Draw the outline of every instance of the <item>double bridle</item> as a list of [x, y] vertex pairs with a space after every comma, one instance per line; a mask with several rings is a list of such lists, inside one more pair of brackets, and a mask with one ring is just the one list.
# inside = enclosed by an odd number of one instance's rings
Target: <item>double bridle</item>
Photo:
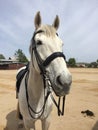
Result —
[[[61, 97], [59, 97], [58, 102], [58, 104], [56, 101], [53, 96], [52, 91], [53, 90], [57, 96], [58, 96], [55, 91], [53, 87], [52, 86], [49, 76], [47, 73], [46, 68], [53, 60], [59, 57], [60, 57], [64, 58], [65, 61], [65, 56], [62, 52], [55, 52], [49, 56], [43, 61], [39, 54], [37, 50], [35, 38], [35, 35], [39, 32], [35, 32], [31, 41], [32, 47], [31, 52], [32, 50], [31, 55], [33, 59], [33, 54], [35, 55], [38, 66], [40, 70], [40, 73], [42, 76], [44, 87], [44, 103], [42, 107], [39, 112], [34, 111], [29, 102], [29, 97], [28, 93], [27, 86], [28, 75], [29, 71], [28, 72], [25, 79], [26, 96], [27, 102], [29, 113], [32, 118], [37, 119], [41, 117], [44, 111], [47, 100], [50, 94], [52, 100], [57, 108], [59, 117], [60, 115], [64, 115], [64, 108], [65, 100], [65, 96], [63, 97], [62, 106], [62, 110], [60, 110], [60, 104], [61, 106], [60, 100], [61, 102]], [[47, 86], [47, 93], [45, 96], [45, 89]], [[32, 112], [37, 115], [39, 116], [35, 117], [32, 114]]]

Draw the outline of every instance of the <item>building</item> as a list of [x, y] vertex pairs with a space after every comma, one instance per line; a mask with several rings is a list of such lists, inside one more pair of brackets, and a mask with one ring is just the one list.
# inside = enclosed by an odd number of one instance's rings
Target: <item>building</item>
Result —
[[8, 70], [13, 69], [18, 69], [26, 65], [24, 63], [20, 63], [16, 60], [8, 59], [9, 60], [4, 59], [0, 59], [0, 70], [3, 69], [3, 70], [7, 70], [10, 69]]
[[87, 67], [87, 63], [79, 62], [81, 63], [76, 63], [76, 66], [82, 68], [86, 68]]

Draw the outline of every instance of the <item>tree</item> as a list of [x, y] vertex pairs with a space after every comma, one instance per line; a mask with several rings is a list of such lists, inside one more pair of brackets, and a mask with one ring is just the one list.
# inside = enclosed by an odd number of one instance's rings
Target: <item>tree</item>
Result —
[[15, 54], [16, 59], [20, 62], [24, 63], [28, 62], [28, 60], [24, 53], [23, 53], [21, 49], [19, 49], [15, 52], [14, 56]]
[[5, 59], [4, 55], [2, 54], [0, 54], [0, 59]]
[[76, 62], [75, 58], [70, 58], [67, 63], [68, 63], [68, 66], [71, 67], [76, 67]]
[[95, 68], [97, 68], [97, 62], [91, 62], [88, 67]]

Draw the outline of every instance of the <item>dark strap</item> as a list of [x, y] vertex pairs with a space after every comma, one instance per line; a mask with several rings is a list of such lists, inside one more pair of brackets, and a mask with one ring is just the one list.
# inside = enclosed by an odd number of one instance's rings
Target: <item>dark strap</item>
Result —
[[36, 48], [35, 47], [34, 51], [38, 65], [40, 69], [41, 73], [41, 74], [45, 74], [46, 71], [44, 66], [43, 65], [43, 61], [38, 52]]
[[48, 57], [46, 59], [43, 63], [43, 67], [44, 65], [45, 67], [49, 65], [51, 61], [52, 61], [56, 58], [59, 57], [63, 57], [65, 60], [65, 55], [61, 52], [55, 52]]
[[63, 101], [62, 110], [60, 110], [61, 97], [59, 97], [58, 102], [58, 104], [51, 93], [50, 95], [53, 102], [57, 108], [58, 112], [58, 116], [62, 115], [63, 117], [64, 113], [65, 101], [65, 96], [63, 97]]

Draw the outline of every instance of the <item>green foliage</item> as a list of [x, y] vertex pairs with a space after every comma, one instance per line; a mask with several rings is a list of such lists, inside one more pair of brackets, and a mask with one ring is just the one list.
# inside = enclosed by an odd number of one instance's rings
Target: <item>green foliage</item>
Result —
[[0, 59], [5, 59], [4, 55], [2, 54], [0, 54]]
[[98, 63], [96, 62], [91, 62], [88, 66], [88, 68], [98, 68]]
[[75, 58], [70, 58], [67, 63], [68, 63], [68, 66], [71, 67], [76, 67], [76, 62]]
[[24, 63], [28, 62], [28, 60], [24, 53], [23, 53], [21, 49], [19, 49], [14, 53], [16, 54], [14, 54], [16, 58], [19, 62]]

